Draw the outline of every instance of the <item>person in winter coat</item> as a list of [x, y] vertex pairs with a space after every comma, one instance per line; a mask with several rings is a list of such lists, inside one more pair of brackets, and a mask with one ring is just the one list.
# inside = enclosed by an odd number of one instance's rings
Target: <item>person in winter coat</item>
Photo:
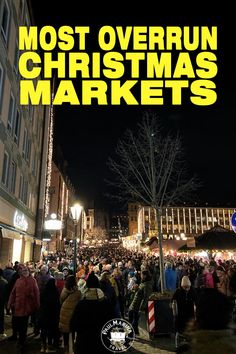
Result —
[[[8, 281], [7, 294], [7, 304], [10, 296], [10, 294], [16, 282], [16, 280], [20, 278], [20, 268], [23, 266], [19, 264], [18, 265], [18, 266], [14, 268], [13, 266], [12, 270], [13, 268], [13, 271]], [[15, 340], [16, 336], [16, 335], [14, 332], [12, 336], [7, 339], [11, 340]], [[8, 307], [6, 310], [6, 314], [9, 315], [10, 315], [10, 310]], [[14, 328], [14, 324], [12, 322], [12, 328]], [[12, 319], [13, 321], [13, 316]]]
[[[43, 264], [40, 269], [40, 271], [36, 274], [35, 278], [38, 285], [39, 291], [41, 296], [42, 293], [48, 280], [52, 278], [51, 274], [49, 273], [49, 269], [47, 265]], [[39, 315], [38, 311], [35, 311], [35, 312], [32, 316], [31, 320], [33, 324], [34, 328], [34, 332], [35, 336], [39, 335], [40, 331], [39, 320]]]
[[40, 304], [39, 297], [39, 289], [35, 279], [31, 276], [28, 267], [22, 266], [20, 270], [20, 278], [16, 280], [16, 282], [11, 292], [8, 303], [8, 307], [11, 309], [13, 318], [14, 318], [13, 323], [15, 330], [15, 332], [13, 327], [13, 332], [15, 335], [19, 334], [19, 344], [21, 349], [24, 350], [24, 346], [27, 332], [28, 320], [30, 315], [39, 308]]
[[39, 323], [41, 330], [41, 352], [48, 352], [59, 347], [59, 322], [60, 306], [59, 293], [57, 288], [55, 284], [55, 279], [51, 277], [46, 284], [41, 294], [40, 300], [39, 317]]
[[210, 268], [207, 264], [204, 268], [203, 275], [204, 273], [205, 281], [205, 287], [208, 288], [213, 288], [215, 287], [214, 282], [213, 276], [211, 270], [210, 272]]
[[140, 311], [144, 311], [146, 315], [147, 314], [148, 306], [148, 300], [153, 290], [153, 284], [149, 271], [145, 270], [144, 269], [141, 273], [141, 282], [138, 289], [135, 293], [133, 300], [130, 305], [129, 308], [129, 321], [132, 325], [135, 332], [135, 334], [139, 335], [139, 331], [138, 327], [139, 323]]
[[186, 272], [185, 268], [184, 267], [182, 262], [179, 262], [176, 269], [176, 286], [179, 287], [181, 286], [181, 281], [183, 277], [183, 276], [187, 275]]
[[222, 292], [223, 294], [228, 295], [229, 291], [228, 290], [228, 276], [223, 266], [218, 266], [216, 270], [217, 276], [219, 281], [218, 282], [216, 285], [218, 291]]
[[9, 298], [9, 296], [14, 284], [12, 286], [10, 290], [9, 284], [11, 279], [11, 278], [16, 271], [13, 267], [13, 263], [9, 261], [5, 268], [3, 269], [3, 273], [2, 277], [6, 279], [8, 284], [7, 291], [7, 299], [5, 308], [6, 310], [6, 315], [10, 315], [9, 309], [7, 309], [7, 302]]
[[89, 275], [86, 281], [87, 289], [82, 300], [78, 302], [71, 320], [71, 325], [72, 329], [77, 333], [76, 338], [76, 344], [74, 352], [76, 354], [89, 354], [93, 353], [100, 354], [110, 353], [103, 345], [101, 339], [101, 331], [106, 322], [113, 318], [113, 310], [110, 302], [105, 296], [103, 292], [99, 287], [100, 286], [99, 281], [93, 270]]
[[65, 281], [65, 286], [62, 291], [60, 296], [60, 300], [61, 306], [60, 315], [59, 328], [63, 336], [64, 348], [64, 353], [67, 354], [69, 353], [69, 342], [70, 334], [72, 331], [72, 337], [73, 343], [75, 338], [74, 333], [71, 329], [70, 324], [71, 319], [73, 315], [75, 307], [82, 298], [82, 293], [78, 288], [76, 279], [74, 275], [68, 275]]
[[8, 282], [3, 276], [3, 271], [0, 267], [0, 341], [6, 337], [8, 336], [4, 333], [4, 311], [6, 303], [7, 297], [7, 288]]
[[183, 276], [182, 280], [181, 281], [181, 287], [176, 289], [175, 293], [173, 294], [172, 301], [176, 299], [177, 305], [177, 314], [176, 329], [178, 333], [183, 333], [185, 329], [188, 322], [189, 321], [194, 317], [194, 307], [196, 304], [196, 294], [192, 287], [191, 288], [191, 283], [188, 277], [189, 276]]
[[49, 279], [52, 278], [52, 277], [49, 272], [48, 267], [47, 265], [42, 265], [40, 269], [40, 271], [36, 276], [35, 278], [37, 282], [40, 293], [40, 295], [42, 291], [43, 291], [46, 284]]
[[116, 291], [110, 280], [111, 279], [111, 275], [110, 272], [106, 271], [105, 271], [101, 274], [100, 281], [100, 287], [108, 301], [109, 301], [113, 309], [114, 317], [118, 316], [117, 315], [117, 307], [118, 297], [116, 293]]
[[177, 280], [177, 274], [176, 270], [175, 270], [170, 262], [166, 262], [165, 269], [165, 275], [166, 289], [171, 292], [174, 292], [176, 290]]
[[58, 271], [57, 269], [54, 273], [55, 283], [58, 290], [59, 294], [60, 295], [63, 289], [65, 284], [65, 280], [63, 278], [63, 273]]

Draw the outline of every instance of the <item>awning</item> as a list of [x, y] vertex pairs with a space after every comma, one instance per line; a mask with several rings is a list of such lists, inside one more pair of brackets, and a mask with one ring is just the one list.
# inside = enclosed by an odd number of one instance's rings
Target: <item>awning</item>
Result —
[[15, 239], [19, 239], [17, 240], [21, 239], [21, 234], [18, 232], [16, 232], [12, 230], [2, 227], [1, 226], [2, 237], [4, 238], [13, 239], [11, 240]]

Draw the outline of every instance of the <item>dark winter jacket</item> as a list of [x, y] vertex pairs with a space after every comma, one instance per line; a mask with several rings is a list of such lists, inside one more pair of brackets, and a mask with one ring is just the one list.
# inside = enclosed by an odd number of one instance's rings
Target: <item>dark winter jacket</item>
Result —
[[196, 302], [196, 294], [193, 288], [191, 287], [189, 291], [184, 290], [181, 286], [180, 288], [176, 289], [176, 290], [172, 298], [172, 301], [175, 300], [177, 301], [178, 312], [177, 321], [177, 329], [180, 333], [181, 332], [185, 329], [187, 323], [190, 319], [194, 317], [194, 306]]
[[59, 297], [59, 293], [55, 285], [55, 281], [53, 277], [52, 279], [47, 282], [43, 290], [42, 291], [40, 298], [39, 320], [40, 326], [42, 328], [47, 328], [51, 330], [54, 329], [54, 330], [58, 329], [59, 324], [60, 304]]
[[[103, 354], [107, 352], [101, 341], [101, 331], [106, 322], [113, 318], [113, 312], [111, 304], [108, 300], [103, 297], [99, 299], [99, 292], [97, 298], [94, 297], [94, 292], [87, 291], [85, 298], [78, 302], [73, 315], [71, 322], [71, 329], [77, 333], [77, 342], [76, 347], [75, 354], [92, 354], [90, 353]], [[101, 289], [96, 289], [99, 290], [101, 293]]]
[[134, 298], [129, 307], [129, 310], [140, 311], [147, 311], [148, 304], [148, 300], [153, 290], [153, 284], [152, 280], [147, 280], [149, 281], [142, 282], [139, 286], [139, 287], [134, 296]]
[[0, 276], [0, 308], [3, 309], [5, 304], [7, 301], [7, 287], [8, 283], [7, 280]]

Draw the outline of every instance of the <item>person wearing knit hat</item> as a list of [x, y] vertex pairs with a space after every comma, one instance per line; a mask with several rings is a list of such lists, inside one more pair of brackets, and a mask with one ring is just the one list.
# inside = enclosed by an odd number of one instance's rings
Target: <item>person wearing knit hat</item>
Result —
[[86, 281], [87, 288], [99, 288], [100, 286], [98, 277], [95, 275], [93, 271], [88, 275], [88, 277]]
[[178, 333], [183, 333], [185, 329], [188, 322], [193, 318], [194, 318], [194, 313], [196, 302], [196, 294], [194, 289], [192, 288], [190, 280], [188, 276], [183, 276], [182, 280], [181, 281], [181, 287], [177, 288], [172, 298], [172, 301], [176, 300], [177, 308], [176, 329]]
[[183, 276], [181, 282], [181, 287], [185, 289], [185, 290], [189, 290], [191, 286], [191, 284], [190, 280], [188, 276]]

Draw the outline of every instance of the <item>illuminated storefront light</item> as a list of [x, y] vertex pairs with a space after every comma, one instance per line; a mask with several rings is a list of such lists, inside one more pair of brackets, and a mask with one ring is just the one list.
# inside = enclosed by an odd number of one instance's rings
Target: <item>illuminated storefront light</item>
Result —
[[55, 218], [57, 217], [55, 213], [51, 214], [51, 218], [45, 221], [44, 225], [44, 229], [47, 230], [61, 230], [62, 228], [62, 221]]

